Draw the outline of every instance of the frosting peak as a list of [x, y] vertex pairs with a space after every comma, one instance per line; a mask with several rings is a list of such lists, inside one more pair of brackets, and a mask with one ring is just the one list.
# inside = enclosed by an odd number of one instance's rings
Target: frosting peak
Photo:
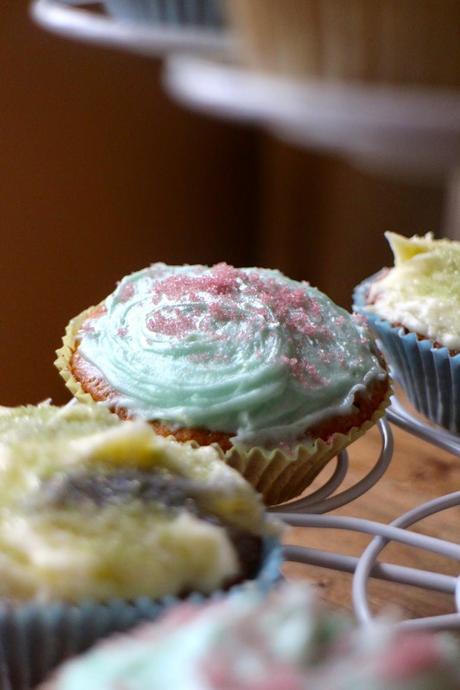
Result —
[[395, 266], [379, 279], [372, 283], [369, 295], [370, 304], [365, 307], [394, 324], [401, 324], [409, 330], [429, 338], [452, 350], [460, 349], [460, 243], [444, 239], [436, 240], [430, 232], [423, 237], [415, 236], [408, 238], [392, 233], [385, 233], [394, 254]]
[[274, 433], [275, 440], [295, 440], [310, 426], [329, 417], [350, 412], [355, 393], [365, 388], [372, 379], [384, 375], [377, 359], [370, 350], [365, 328], [323, 294], [307, 283], [290, 280], [275, 270], [248, 268], [238, 269], [223, 263], [210, 267], [198, 265], [178, 267], [157, 263], [123, 279], [104, 304], [85, 324], [79, 335], [79, 354], [98, 370], [117, 393], [112, 402], [144, 419], [164, 421], [173, 426], [198, 427], [234, 434], [234, 443], [266, 444]]

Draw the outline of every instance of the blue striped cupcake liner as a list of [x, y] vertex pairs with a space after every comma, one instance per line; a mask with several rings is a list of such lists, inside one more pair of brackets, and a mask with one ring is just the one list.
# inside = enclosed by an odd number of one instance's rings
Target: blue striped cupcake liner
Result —
[[201, 603], [232, 595], [248, 587], [254, 588], [265, 594], [281, 580], [282, 548], [278, 539], [266, 537], [264, 541], [262, 565], [256, 578], [233, 586], [227, 591], [219, 590], [208, 596], [194, 593], [183, 599], [170, 596], [157, 601], [145, 596], [130, 601], [115, 599], [105, 603], [87, 601], [74, 605], [59, 602], [47, 604], [33, 602], [21, 605], [0, 604], [0, 690], [29, 690], [45, 679], [47, 675], [65, 659], [89, 648], [97, 641], [113, 633], [124, 632], [143, 621], [151, 621], [179, 602]]
[[214, 29], [223, 27], [223, 5], [222, 0], [105, 0], [104, 4], [109, 14], [123, 20], [137, 22], [144, 22], [188, 28], [202, 28]]
[[378, 274], [364, 281], [355, 288], [353, 296], [354, 310], [366, 317], [379, 342], [384, 355], [390, 367], [393, 378], [399, 383], [416, 410], [433, 422], [453, 433], [460, 433], [460, 354], [452, 356], [446, 347], [435, 347], [429, 339], [419, 339], [415, 333], [408, 333], [401, 327], [396, 327], [387, 321], [382, 319], [366, 307], [369, 287]]

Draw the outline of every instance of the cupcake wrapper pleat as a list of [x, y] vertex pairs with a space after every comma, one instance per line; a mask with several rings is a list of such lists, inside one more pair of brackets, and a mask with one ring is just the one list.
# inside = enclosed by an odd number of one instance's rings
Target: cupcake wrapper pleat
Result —
[[222, 11], [222, 3], [218, 0], [105, 0], [104, 4], [108, 12], [115, 17], [125, 20], [137, 22], [149, 22], [178, 27], [189, 27], [205, 29], [220, 28], [223, 22]]
[[[131, 602], [117, 599], [103, 604], [87, 601], [77, 605], [58, 603], [45, 604], [35, 603], [16, 605], [4, 604], [0, 606], [0, 690], [29, 690], [45, 679], [48, 674], [65, 659], [87, 649], [100, 639], [114, 633], [126, 631], [142, 621], [152, 621], [169, 608], [184, 600], [170, 596], [157, 601], [145, 596]], [[192, 603], [229, 596], [247, 587], [256, 588], [265, 595], [281, 578], [282, 550], [280, 543], [274, 538], [268, 537], [264, 539], [263, 563], [256, 579], [236, 585], [226, 592], [220, 590], [208, 597], [198, 593], [191, 594], [185, 600]]]
[[80, 607], [61, 604], [44, 605], [33, 604], [16, 607], [4, 606], [0, 608], [0, 652], [1, 666], [0, 684], [1, 690], [28, 690], [43, 680], [50, 671], [66, 658], [88, 648], [97, 640], [111, 633], [126, 631], [136, 623], [144, 619], [153, 620], [166, 606], [151, 601], [148, 610], [138, 606], [136, 601], [132, 604], [120, 601], [115, 601], [103, 606], [85, 601]]
[[258, 447], [246, 451], [238, 447], [233, 448], [225, 453], [216, 448], [223, 460], [241, 473], [250, 484], [263, 496], [264, 502], [268, 505], [276, 505], [290, 500], [298, 496], [309, 486], [329, 461], [336, 456], [344, 449], [363, 435], [383, 416], [390, 400], [391, 388], [381, 404], [375, 411], [371, 418], [359, 427], [354, 427], [347, 434], [335, 433], [327, 442], [321, 439], [298, 445], [287, 454], [280, 450], [269, 451]]
[[371, 277], [356, 287], [354, 294], [354, 308], [365, 316], [380, 342], [394, 378], [401, 386], [415, 409], [433, 422], [454, 433], [460, 433], [460, 355], [451, 355], [446, 347], [434, 347], [431, 341], [423, 338], [419, 339], [415, 333], [406, 333], [403, 328], [394, 326], [366, 308], [366, 297], [370, 284], [375, 277]]

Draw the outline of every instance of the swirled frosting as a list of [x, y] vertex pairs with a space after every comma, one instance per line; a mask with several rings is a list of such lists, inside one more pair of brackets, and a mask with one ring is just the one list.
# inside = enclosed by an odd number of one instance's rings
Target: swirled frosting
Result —
[[182, 606], [174, 610], [158, 623], [141, 628], [132, 635], [118, 638], [65, 665], [47, 689], [56, 690], [162, 690], [169, 688], [180, 690], [423, 690], [459, 690], [460, 672], [458, 666], [458, 645], [450, 638], [425, 634], [398, 633], [391, 624], [378, 622], [359, 630], [353, 629], [349, 621], [322, 608], [309, 588], [286, 584], [266, 600], [249, 591], [216, 604], [203, 607]]
[[395, 266], [380, 278], [371, 284], [369, 295], [369, 303], [366, 308], [394, 324], [400, 324], [409, 330], [429, 338], [452, 350], [460, 350], [460, 243], [445, 239], [435, 240], [430, 232], [423, 237], [415, 236], [408, 238], [392, 233], [385, 233], [394, 254]]
[[159, 597], [193, 591], [211, 592], [236, 579], [253, 579], [260, 563], [261, 537], [278, 534], [278, 525], [267, 520], [259, 497], [239, 474], [220, 460], [216, 450], [210, 446], [194, 448], [157, 435], [149, 424], [141, 421], [122, 421], [103, 406], [75, 403], [62, 408], [46, 405], [0, 409], [0, 597], [16, 602], [35, 600], [79, 602], [84, 599], [103, 601], [116, 597], [132, 599], [138, 596]]
[[275, 270], [248, 268], [236, 269], [228, 265], [171, 267], [158, 263], [124, 278], [98, 311], [84, 323], [79, 335], [78, 354], [97, 370], [117, 393], [110, 401], [128, 410], [130, 415], [149, 420], [160, 420], [176, 427], [199, 427], [232, 434], [234, 444], [268, 445], [272, 442], [295, 440], [311, 426], [330, 417], [350, 413], [356, 393], [366, 388], [372, 380], [385, 375], [370, 347], [365, 327], [318, 290], [305, 283], [294, 282]]

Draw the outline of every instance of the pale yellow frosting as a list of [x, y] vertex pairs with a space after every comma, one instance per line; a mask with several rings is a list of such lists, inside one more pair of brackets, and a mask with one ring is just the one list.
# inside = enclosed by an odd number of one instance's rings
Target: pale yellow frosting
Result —
[[408, 238], [389, 231], [386, 235], [394, 255], [395, 266], [371, 284], [369, 295], [369, 304], [366, 308], [393, 324], [400, 324], [410, 331], [415, 332], [441, 344], [451, 350], [460, 349], [460, 243], [444, 239], [436, 240], [430, 232], [423, 237], [415, 236]]
[[[197, 448], [157, 436], [145, 422], [123, 422], [103, 407], [77, 403], [61, 408], [46, 405], [0, 409], [0, 596], [17, 601], [32, 599], [77, 602], [85, 598], [105, 600], [115, 597], [132, 598], [142, 595], [156, 597], [188, 591], [212, 592], [237, 575], [240, 568], [236, 550], [223, 525], [227, 524], [260, 535], [276, 530], [265, 523], [263, 506], [258, 496], [240, 475], [222, 462], [213, 447]], [[202, 494], [201, 507], [220, 520], [203, 520], [184, 504], [172, 509], [155, 501], [144, 503], [137, 500], [99, 505], [90, 501], [77, 506], [46, 503], [46, 487], [52, 481], [60, 481], [79, 472], [107, 475], [126, 470], [180, 477], [194, 484]]]

